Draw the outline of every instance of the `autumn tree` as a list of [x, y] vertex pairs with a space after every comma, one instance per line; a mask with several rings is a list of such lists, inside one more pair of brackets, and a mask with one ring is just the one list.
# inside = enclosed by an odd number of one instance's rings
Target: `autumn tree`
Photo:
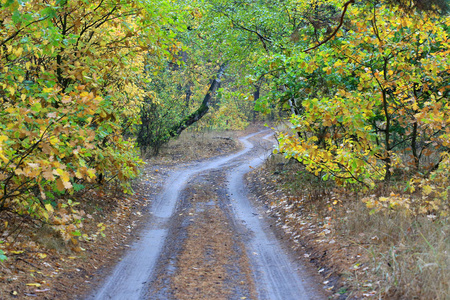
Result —
[[442, 176], [448, 150], [448, 103], [449, 88], [448, 37], [449, 19], [446, 13], [447, 3], [440, 1], [421, 2], [383, 1], [273, 1], [265, 2], [248, 0], [235, 3], [210, 0], [216, 19], [229, 25], [229, 29], [219, 33], [226, 38], [236, 34], [245, 47], [239, 48], [257, 55], [256, 60], [249, 64], [248, 82], [252, 85], [264, 80], [269, 90], [256, 104], [259, 110], [268, 112], [276, 105], [291, 113], [292, 133], [280, 133], [278, 151], [301, 162], [308, 171], [325, 180], [331, 179], [340, 184], [353, 184], [371, 188], [380, 182], [390, 183], [395, 175], [414, 179], [416, 174]]
[[125, 190], [129, 190], [129, 180], [138, 174], [139, 159], [134, 150], [133, 142], [123, 139], [122, 131], [127, 122], [133, 122], [138, 105], [145, 95], [138, 87], [137, 80], [142, 72], [143, 53], [157, 57], [165, 56], [164, 50], [172, 43], [171, 38], [161, 26], [169, 27], [174, 23], [170, 16], [170, 6], [164, 1], [153, 1], [152, 5], [133, 1], [31, 1], [21, 2], [10, 0], [2, 2], [0, 10], [0, 108], [0, 209], [45, 219], [50, 217], [56, 204], [64, 194], [76, 192], [88, 186], [116, 180]]

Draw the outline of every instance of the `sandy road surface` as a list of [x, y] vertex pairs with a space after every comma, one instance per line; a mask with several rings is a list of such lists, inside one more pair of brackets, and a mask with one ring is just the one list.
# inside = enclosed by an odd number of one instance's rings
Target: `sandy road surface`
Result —
[[118, 263], [113, 272], [89, 299], [284, 299], [320, 299], [324, 298], [303, 267], [293, 261], [272, 232], [261, 211], [248, 200], [244, 179], [244, 174], [261, 164], [270, 151], [270, 131], [265, 130], [242, 138], [244, 149], [232, 155], [216, 158], [182, 167], [173, 172], [167, 179], [164, 188], [152, 204], [150, 211], [151, 216], [141, 235], [124, 258]]

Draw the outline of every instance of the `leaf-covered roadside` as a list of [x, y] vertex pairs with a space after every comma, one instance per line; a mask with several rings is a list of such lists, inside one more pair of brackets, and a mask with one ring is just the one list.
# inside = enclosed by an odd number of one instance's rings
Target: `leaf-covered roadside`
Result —
[[[370, 209], [358, 200], [370, 195], [351, 192], [331, 184], [323, 185], [320, 179], [311, 175], [299, 164], [292, 160], [288, 162], [278, 155], [268, 160], [263, 168], [253, 171], [247, 178], [252, 191], [267, 209], [277, 226], [290, 241], [292, 247], [297, 250], [299, 257], [312, 263], [322, 277], [323, 288], [333, 291], [335, 299], [447, 299], [450, 294], [449, 278], [450, 224], [444, 219], [439, 219], [435, 215], [417, 216], [394, 210], [383, 210], [375, 214], [369, 214]], [[387, 191], [375, 191], [372, 197], [378, 197]]]
[[[38, 299], [82, 299], [84, 294], [95, 285], [103, 272], [117, 261], [132, 241], [145, 213], [146, 208], [149, 201], [143, 195], [149, 192], [140, 186], [135, 186], [137, 195], [133, 196], [126, 195], [120, 192], [110, 192], [97, 191], [78, 198], [79, 204], [73, 203], [73, 209], [78, 211], [84, 218], [82, 232], [70, 244], [66, 243], [58, 233], [48, 226], [43, 227], [30, 219], [19, 218], [12, 214], [6, 214], [2, 217], [3, 222], [0, 226], [3, 242], [0, 247], [6, 254], [8, 259], [0, 263], [0, 299], [21, 299], [27, 297]], [[152, 173], [145, 178], [153, 183], [157, 180], [157, 173]]]

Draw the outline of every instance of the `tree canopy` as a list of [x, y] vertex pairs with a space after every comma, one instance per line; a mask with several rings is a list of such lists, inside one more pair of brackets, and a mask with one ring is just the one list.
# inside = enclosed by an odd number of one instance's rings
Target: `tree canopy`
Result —
[[107, 182], [116, 182], [130, 192], [130, 180], [136, 176], [141, 160], [137, 152], [145, 153], [150, 146], [156, 154], [160, 146], [197, 121], [198, 127], [243, 129], [255, 116], [253, 107], [264, 113], [276, 110], [291, 123], [291, 131], [279, 132], [277, 151], [303, 164], [308, 171], [323, 179], [355, 188], [372, 188], [381, 182], [387, 183], [400, 174], [406, 177], [405, 188], [411, 191], [421, 189], [425, 195], [422, 210], [448, 210], [447, 180], [450, 161], [449, 46], [450, 21], [447, 1], [358, 1], [240, 0], [171, 1], [165, 0], [137, 1], [3, 0], [0, 6], [0, 208], [49, 221], [58, 202], [81, 190]]

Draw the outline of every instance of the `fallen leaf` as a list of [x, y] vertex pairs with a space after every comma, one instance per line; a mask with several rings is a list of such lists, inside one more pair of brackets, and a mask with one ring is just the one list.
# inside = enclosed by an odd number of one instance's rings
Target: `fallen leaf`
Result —
[[39, 287], [42, 285], [39, 283], [28, 283], [25, 285], [30, 286], [34, 286]]

